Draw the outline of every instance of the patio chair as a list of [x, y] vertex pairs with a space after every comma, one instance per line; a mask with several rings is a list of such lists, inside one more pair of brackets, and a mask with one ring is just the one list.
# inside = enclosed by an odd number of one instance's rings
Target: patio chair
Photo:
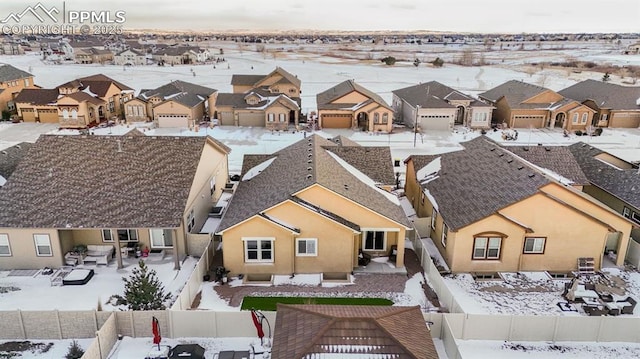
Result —
[[389, 256], [388, 254], [389, 261], [394, 262], [396, 262], [397, 258], [397, 254], [398, 250], [397, 249], [397, 245], [393, 245], [390, 247]]
[[371, 261], [371, 255], [367, 253], [363, 252], [360, 248], [358, 258], [358, 265], [360, 266], [364, 266], [368, 265]]

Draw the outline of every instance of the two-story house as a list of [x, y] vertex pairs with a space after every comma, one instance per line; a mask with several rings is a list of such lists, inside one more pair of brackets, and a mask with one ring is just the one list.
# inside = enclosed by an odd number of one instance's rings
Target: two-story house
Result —
[[106, 104], [98, 106], [97, 121], [109, 120], [122, 117], [124, 112], [122, 106], [125, 102], [133, 98], [134, 92], [132, 88], [102, 74], [96, 74], [71, 81], [58, 86], [57, 89], [61, 95], [67, 95], [79, 92], [83, 92], [91, 96], [101, 100]]
[[0, 110], [5, 111], [12, 111], [16, 109], [14, 101], [15, 97], [19, 94], [22, 89], [29, 88], [37, 88], [34, 83], [34, 75], [8, 64], [0, 64]]
[[114, 64], [121, 66], [135, 66], [146, 65], [147, 59], [146, 61], [146, 56], [144, 53], [134, 49], [127, 49], [117, 53], [114, 57]]

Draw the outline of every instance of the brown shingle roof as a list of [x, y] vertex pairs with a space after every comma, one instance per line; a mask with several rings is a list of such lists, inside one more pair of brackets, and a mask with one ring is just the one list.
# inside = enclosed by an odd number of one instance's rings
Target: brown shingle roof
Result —
[[[240, 182], [220, 224], [218, 231], [222, 231], [290, 198], [294, 194], [316, 183], [369, 209], [402, 225], [409, 226], [409, 222], [400, 206], [396, 204], [352, 174], [330, 155], [329, 149], [338, 146], [334, 143], [317, 135], [312, 135], [293, 144], [273, 154], [270, 158], [276, 158], [271, 164], [250, 180]], [[257, 157], [249, 156], [248, 159], [254, 163], [264, 162], [266, 157]], [[243, 173], [253, 166], [243, 166]], [[390, 159], [386, 166], [391, 168], [393, 164]]]
[[[548, 89], [543, 87], [516, 80], [511, 80], [478, 95], [482, 98], [486, 99], [494, 103], [504, 96], [509, 104], [513, 108], [522, 108], [522, 102], [543, 92], [548, 91]], [[529, 107], [538, 105], [536, 104], [529, 104]], [[525, 106], [524, 108], [529, 108]]]
[[451, 100], [462, 100], [473, 101], [474, 99], [436, 81], [431, 81], [426, 83], [416, 85], [396, 90], [392, 92], [415, 108], [418, 104], [422, 108], [453, 108], [454, 106], [447, 102]]
[[250, 75], [238, 74], [234, 74], [233, 76], [232, 74], [231, 85], [249, 86], [253, 86], [265, 77], [265, 75]]
[[278, 304], [272, 351], [273, 359], [291, 359], [314, 358], [323, 354], [334, 355], [342, 355], [347, 359], [351, 353], [363, 357], [368, 354], [377, 357], [388, 355], [393, 358], [420, 359], [437, 359], [438, 356], [429, 331], [419, 307], [355, 306], [321, 305], [292, 305]]
[[26, 103], [34, 105], [51, 105], [55, 103], [59, 95], [58, 90], [54, 89], [23, 89], [16, 97], [14, 101], [16, 103]]
[[175, 228], [180, 225], [192, 184], [207, 138], [203, 137], [91, 136], [66, 136], [42, 135], [17, 167], [7, 185], [0, 190], [0, 227], [39, 228]]
[[88, 88], [93, 93], [94, 93], [100, 97], [104, 97], [106, 94], [111, 84], [113, 84], [117, 87], [122, 91], [132, 91], [133, 89], [105, 75], [100, 74], [93, 75], [73, 80], [58, 86], [57, 88], [77, 88], [80, 90], [84, 90]]
[[395, 178], [392, 163], [393, 163], [389, 147], [373, 147], [351, 146], [344, 146], [328, 147], [326, 149], [337, 155], [351, 165], [372, 179], [377, 183], [385, 185], [395, 185]]
[[589, 79], [578, 83], [562, 90], [558, 92], [564, 96], [575, 100], [581, 102], [592, 99], [599, 108], [603, 108], [617, 110], [640, 110], [640, 87], [636, 86], [632, 87], [628, 86], [623, 86]]
[[533, 164], [544, 169], [550, 170], [573, 182], [572, 185], [588, 185], [589, 181], [581, 169], [578, 163], [571, 152], [568, 147], [562, 146], [504, 146], [504, 148]]
[[106, 102], [105, 101], [99, 98], [94, 97], [84, 92], [75, 92], [70, 94], [64, 95], [64, 97], [68, 97], [73, 99], [79, 102], [85, 102], [85, 101], [98, 105], [104, 104]]
[[16, 168], [18, 164], [26, 154], [33, 144], [27, 142], [23, 142], [18, 144], [0, 151], [0, 175], [6, 179], [10, 177]]
[[[316, 95], [318, 109], [336, 109], [336, 104], [332, 104], [332, 102], [354, 91], [358, 92], [376, 102], [380, 105], [390, 109], [389, 105], [380, 96], [373, 92], [356, 83], [352, 80], [347, 80], [327, 90]], [[339, 104], [339, 108], [352, 107], [348, 104]]]

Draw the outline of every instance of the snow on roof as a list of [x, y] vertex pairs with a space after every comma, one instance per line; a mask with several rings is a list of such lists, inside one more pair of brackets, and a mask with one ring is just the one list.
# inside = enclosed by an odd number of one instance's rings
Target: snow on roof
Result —
[[259, 174], [267, 168], [277, 157], [273, 157], [273, 158], [267, 160], [253, 167], [248, 171], [245, 174], [242, 179], [242, 181], [246, 181], [251, 180], [251, 179]]
[[6, 184], [6, 179], [2, 176], [0, 174], [0, 186], [4, 186], [5, 182]]
[[374, 180], [369, 177], [345, 161], [337, 155], [330, 151], [326, 151], [332, 158], [336, 160], [339, 164], [362, 182], [377, 191], [381, 194], [385, 196], [388, 200], [397, 205], [400, 205], [400, 202], [397, 196], [378, 187]]
[[437, 178], [437, 174], [441, 168], [441, 157], [438, 157], [416, 172], [416, 177], [421, 184], [425, 184]]
[[439, 211], [439, 208], [434, 196], [430, 193], [428, 189], [424, 188], [423, 187], [423, 192], [428, 199], [429, 201], [435, 209], [437, 211]]
[[186, 94], [182, 92], [178, 92], [167, 96], [166, 95], [164, 99], [167, 100], [171, 99], [180, 95], [184, 94]]
[[98, 95], [94, 93], [90, 90], [90, 86], [87, 86], [86, 88], [81, 91], [93, 97], [99, 97]]

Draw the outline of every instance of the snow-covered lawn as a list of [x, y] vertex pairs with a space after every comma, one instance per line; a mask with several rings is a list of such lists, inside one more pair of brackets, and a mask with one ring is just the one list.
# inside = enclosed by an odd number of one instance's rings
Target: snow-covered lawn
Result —
[[[0, 358], [40, 359], [59, 359], [65, 357], [73, 340], [70, 339], [66, 340], [29, 340], [30, 344], [22, 343], [16, 346], [16, 342], [25, 342], [22, 340], [4, 340], [0, 341]], [[91, 338], [87, 339], [77, 339], [78, 345], [85, 350], [91, 343], [94, 339]], [[14, 350], [19, 347], [27, 347], [31, 348], [23, 351]], [[12, 350], [9, 348], [15, 348]]]
[[618, 342], [602, 343], [582, 342], [519, 342], [497, 341], [463, 340], [457, 340], [459, 350], [462, 358], [469, 359], [479, 358], [508, 359], [528, 358], [545, 359], [565, 358], [586, 359], [606, 359], [629, 358], [636, 358], [640, 357], [640, 343]]
[[[64, 310], [95, 310], [100, 302], [103, 310], [112, 310], [116, 309], [106, 301], [114, 294], [123, 294], [124, 288], [123, 277], [129, 277], [132, 271], [137, 265], [134, 261], [128, 262], [130, 264], [122, 269], [118, 269], [113, 259], [108, 266], [84, 265], [78, 268], [94, 269], [95, 275], [86, 285], [51, 286], [49, 275], [44, 275], [39, 272], [33, 276], [9, 276], [9, 271], [0, 271], [0, 310], [51, 310], [55, 309]], [[182, 264], [182, 269], [178, 272], [174, 270], [174, 264], [172, 260], [164, 260], [160, 263], [146, 262], [150, 270], [155, 270], [165, 289], [165, 293], [172, 293], [174, 299], [184, 286], [197, 264], [197, 258], [188, 257]]]

